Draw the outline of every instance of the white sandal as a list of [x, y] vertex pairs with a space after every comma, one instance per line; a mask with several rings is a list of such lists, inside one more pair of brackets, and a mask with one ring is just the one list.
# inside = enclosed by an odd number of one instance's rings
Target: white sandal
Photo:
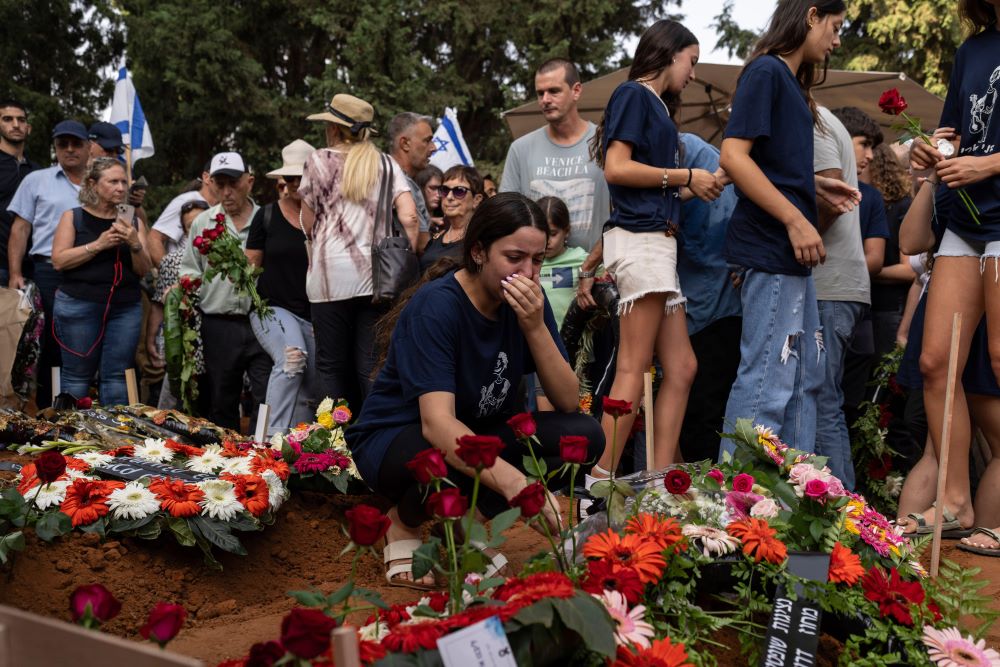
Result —
[[[412, 568], [413, 554], [423, 543], [418, 539], [405, 539], [386, 543], [383, 552], [383, 557], [386, 568], [385, 576], [388, 586], [401, 587], [424, 591], [438, 590], [437, 584], [426, 584], [413, 580]], [[402, 574], [410, 574], [410, 579], [397, 578]], [[395, 561], [410, 561], [393, 565], [389, 564]]]

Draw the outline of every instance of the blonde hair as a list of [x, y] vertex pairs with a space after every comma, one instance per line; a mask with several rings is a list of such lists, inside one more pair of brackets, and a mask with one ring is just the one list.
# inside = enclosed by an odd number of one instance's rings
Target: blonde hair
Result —
[[124, 169], [122, 165], [116, 158], [108, 157], [99, 157], [92, 160], [88, 163], [87, 168], [78, 196], [79, 201], [85, 206], [97, 206], [99, 203], [99, 198], [95, 186], [100, 179], [103, 173], [111, 168], [118, 167]]
[[368, 128], [363, 129], [356, 135], [351, 134], [348, 128], [335, 123], [334, 126], [341, 140], [349, 146], [343, 170], [343, 178], [341, 188], [343, 196], [349, 200], [358, 203], [365, 202], [377, 184], [380, 172], [380, 152], [370, 139]]

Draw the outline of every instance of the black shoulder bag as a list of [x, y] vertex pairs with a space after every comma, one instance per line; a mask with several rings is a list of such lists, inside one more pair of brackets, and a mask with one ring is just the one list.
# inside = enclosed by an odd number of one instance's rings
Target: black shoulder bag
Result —
[[[419, 278], [419, 262], [406, 236], [402, 232], [393, 212], [392, 187], [393, 174], [391, 162], [384, 153], [381, 157], [382, 167], [382, 180], [373, 228], [372, 257], [373, 304], [383, 304], [394, 300]], [[377, 241], [379, 229], [384, 229], [384, 237]]]

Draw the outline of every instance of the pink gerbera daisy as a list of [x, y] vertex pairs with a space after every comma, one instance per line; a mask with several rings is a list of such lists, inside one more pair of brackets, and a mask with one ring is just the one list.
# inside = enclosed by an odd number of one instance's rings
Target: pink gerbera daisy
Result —
[[617, 644], [623, 646], [632, 645], [642, 648], [650, 648], [650, 638], [654, 636], [655, 632], [652, 626], [644, 620], [645, 606], [639, 605], [629, 610], [625, 596], [620, 592], [606, 589], [602, 594], [593, 596], [603, 603], [609, 614], [616, 624], [615, 639]]
[[964, 637], [957, 628], [949, 628], [942, 630], [936, 630], [931, 625], [924, 626], [923, 642], [929, 648], [929, 658], [939, 667], [1000, 667], [1000, 654], [996, 651], [985, 647], [985, 640], [980, 639], [977, 643], [971, 636]]

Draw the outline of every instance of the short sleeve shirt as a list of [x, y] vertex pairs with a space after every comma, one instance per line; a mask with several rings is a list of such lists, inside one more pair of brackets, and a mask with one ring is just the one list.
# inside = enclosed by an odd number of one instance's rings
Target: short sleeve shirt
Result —
[[[346, 153], [327, 148], [315, 150], [306, 161], [299, 191], [304, 202], [315, 212], [316, 218], [313, 228], [312, 254], [307, 274], [306, 289], [310, 303], [318, 303], [345, 300], [360, 296], [369, 296], [373, 294], [371, 252], [373, 241], [375, 212], [378, 208], [381, 179], [385, 177], [381, 170], [367, 198], [361, 202], [349, 201], [341, 192]], [[401, 169], [390, 159], [392, 201], [411, 189]]]
[[52, 243], [57, 226], [63, 213], [79, 205], [78, 195], [80, 187], [71, 182], [60, 166], [56, 165], [51, 167], [31, 172], [22, 180], [8, 207], [9, 212], [26, 220], [32, 226], [32, 243], [28, 253], [51, 257]]
[[[605, 152], [612, 141], [621, 141], [632, 145], [632, 159], [643, 164], [664, 169], [677, 167], [679, 160], [678, 148], [679, 140], [677, 129], [663, 102], [654, 92], [633, 81], [627, 81], [616, 88], [609, 101], [605, 113], [603, 148]], [[634, 232], [653, 232], [676, 228], [680, 223], [681, 205], [677, 188], [637, 188], [609, 184], [613, 210], [608, 224]]]
[[182, 193], [171, 200], [163, 210], [153, 225], [153, 229], [163, 234], [168, 240], [165, 248], [168, 253], [181, 246], [181, 241], [184, 236], [184, 231], [181, 216], [181, 210], [184, 204], [191, 201], [203, 200], [203, 197], [199, 191], [192, 191]]
[[[404, 426], [420, 423], [419, 396], [433, 392], [454, 393], [456, 417], [465, 423], [513, 414], [518, 411], [518, 386], [522, 376], [535, 371], [535, 363], [513, 310], [505, 304], [500, 306], [496, 320], [487, 319], [471, 302], [452, 272], [421, 287], [404, 308], [393, 331], [387, 358], [356, 422], [345, 435], [363, 478], [371, 485], [376, 485], [381, 462], [389, 445]], [[551, 307], [546, 300], [544, 321], [561, 354], [567, 359], [567, 354], [561, 342]]]
[[[813, 158], [813, 118], [801, 87], [788, 66], [776, 56], [764, 55], [745, 66], [738, 83], [724, 137], [753, 140], [750, 156], [772, 184], [815, 226], [817, 220]], [[766, 212], [737, 188], [738, 201], [728, 229], [724, 255], [730, 263], [766, 272], [791, 275], [810, 275], [810, 269], [797, 262], [784, 225]]]
[[884, 200], [881, 194], [875, 187], [863, 182], [859, 182], [859, 188], [862, 194], [862, 200], [860, 206], [860, 225], [862, 239], [879, 238], [890, 239], [890, 232]]
[[[956, 128], [961, 136], [959, 156], [986, 156], [996, 154], [1000, 148], [1000, 117], [994, 118], [1000, 90], [1000, 32], [992, 27], [966, 40], [957, 51], [939, 126]], [[938, 211], [948, 227], [964, 238], [971, 240], [992, 241], [1000, 240], [1000, 177], [993, 176], [964, 188], [978, 210], [979, 225], [975, 221], [955, 190], [943, 191]]]

